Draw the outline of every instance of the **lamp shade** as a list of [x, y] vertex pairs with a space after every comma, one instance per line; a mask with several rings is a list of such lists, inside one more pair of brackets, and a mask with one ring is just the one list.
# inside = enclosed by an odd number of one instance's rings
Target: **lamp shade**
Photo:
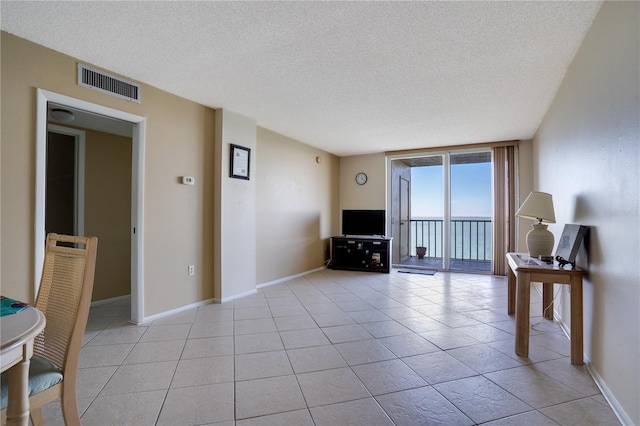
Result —
[[526, 242], [530, 257], [546, 256], [550, 255], [554, 244], [554, 237], [552, 233], [547, 230], [547, 225], [542, 223], [555, 223], [555, 217], [551, 193], [535, 192], [530, 193], [515, 215], [522, 218], [537, 220], [537, 222], [532, 225], [532, 229], [526, 234]]
[[555, 217], [553, 203], [551, 194], [535, 191], [530, 193], [516, 213], [516, 216], [523, 218], [536, 220], [540, 223], [555, 223]]

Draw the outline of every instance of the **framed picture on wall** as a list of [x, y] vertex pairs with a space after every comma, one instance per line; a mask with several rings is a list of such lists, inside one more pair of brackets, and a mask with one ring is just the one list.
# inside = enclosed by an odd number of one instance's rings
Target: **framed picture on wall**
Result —
[[233, 178], [248, 180], [250, 179], [250, 148], [243, 147], [235, 144], [230, 144], [230, 172], [229, 176]]

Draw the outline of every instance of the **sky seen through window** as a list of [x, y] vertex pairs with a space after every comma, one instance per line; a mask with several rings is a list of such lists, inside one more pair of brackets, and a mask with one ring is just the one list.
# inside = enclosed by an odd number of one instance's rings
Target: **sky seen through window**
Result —
[[[490, 218], [492, 214], [491, 197], [491, 163], [486, 161], [481, 163], [455, 164], [451, 165], [451, 218]], [[442, 175], [443, 165], [435, 166], [411, 167], [411, 218], [442, 218], [444, 214], [443, 197], [443, 179]]]

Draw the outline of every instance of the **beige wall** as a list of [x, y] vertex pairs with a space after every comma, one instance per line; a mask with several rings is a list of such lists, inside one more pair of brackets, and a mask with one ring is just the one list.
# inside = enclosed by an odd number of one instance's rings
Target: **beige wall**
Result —
[[[299, 182], [285, 175], [281, 181], [268, 181], [280, 160], [269, 157], [293, 146], [295, 160], [303, 161], [309, 149], [259, 128], [259, 143], [255, 143], [255, 122], [239, 116], [219, 117], [219, 123], [229, 124], [229, 133], [219, 132], [221, 142], [243, 144], [241, 137], [249, 136], [253, 159], [266, 162], [263, 172], [252, 166], [252, 176], [266, 181], [254, 181], [246, 196], [226, 195], [248, 189], [228, 178], [228, 148], [214, 145], [215, 111], [142, 84], [142, 105], [129, 102], [76, 86], [77, 60], [2, 32], [1, 37], [2, 88], [1, 111], [1, 293], [25, 300], [33, 300], [33, 243], [35, 155], [35, 90], [40, 88], [147, 117], [145, 156], [144, 240], [145, 317], [214, 297], [214, 265], [243, 267], [242, 257], [225, 264], [221, 252], [232, 246], [231, 254], [241, 256], [241, 244], [227, 243], [237, 237], [215, 235], [236, 211], [248, 212], [235, 219], [230, 229], [241, 232], [236, 241], [244, 242], [243, 223], [255, 230], [272, 225], [257, 216], [272, 209], [267, 198]], [[589, 271], [585, 284], [585, 351], [594, 371], [601, 377], [615, 404], [634, 424], [640, 424], [639, 318], [638, 261], [639, 246], [638, 99], [638, 3], [604, 3], [531, 146], [532, 188], [553, 193], [558, 223], [550, 228], [558, 236], [564, 223], [581, 223], [592, 227], [587, 249], [578, 260]], [[313, 267], [321, 240], [340, 230], [336, 220], [341, 208], [384, 208], [386, 204], [386, 165], [384, 153], [340, 158], [339, 171], [333, 158], [325, 163], [308, 165], [328, 182], [322, 188], [327, 204], [308, 205], [307, 218], [295, 221], [304, 231], [304, 238], [295, 241], [290, 233], [287, 237], [296, 247], [308, 250], [308, 265]], [[256, 241], [248, 241], [252, 255], [248, 262], [251, 276], [230, 291], [230, 296], [255, 288], [256, 283], [275, 279], [307, 267], [294, 267], [292, 263], [275, 271], [261, 256], [273, 236], [260, 233]], [[370, 178], [365, 186], [358, 186], [353, 178], [362, 170]], [[195, 186], [179, 185], [179, 176], [195, 176]], [[566, 293], [559, 307], [564, 321], [569, 319]], [[217, 275], [215, 297], [224, 297], [221, 275]], [[339, 175], [339, 210], [332, 207], [337, 198], [334, 188]], [[187, 277], [186, 269], [190, 263], [196, 266], [196, 277]], [[312, 218], [314, 208], [320, 211], [321, 219]], [[520, 151], [521, 169], [526, 152]], [[313, 204], [300, 194], [302, 203]], [[308, 236], [318, 234], [316, 242]], [[264, 187], [265, 195], [256, 192]]]
[[[592, 370], [599, 376], [624, 422], [640, 425], [640, 281], [639, 264], [640, 242], [639, 103], [640, 87], [639, 28], [640, 2], [605, 2], [599, 12], [566, 74], [565, 78], [534, 139], [533, 145], [535, 188], [553, 194], [557, 223], [549, 228], [558, 239], [564, 224], [575, 223], [590, 226], [590, 234], [585, 249], [578, 258], [578, 265], [588, 270], [584, 285], [584, 349]], [[564, 289], [559, 309], [563, 322], [569, 323], [568, 293]]]
[[[34, 264], [34, 234], [36, 89], [39, 88], [146, 117], [144, 221], [145, 225], [144, 258], [143, 263], [145, 282], [145, 317], [213, 297], [213, 233], [214, 110], [142, 84], [142, 104], [129, 102], [76, 85], [77, 60], [3, 32], [1, 36], [2, 87], [1, 108], [2, 125], [1, 130], [1, 279], [2, 293], [23, 300], [33, 300]], [[179, 185], [178, 178], [185, 175], [195, 176], [195, 186]], [[196, 277], [187, 277], [188, 264], [196, 264]]]
[[339, 197], [340, 159], [333, 155], [291, 139], [266, 129], [258, 127], [256, 219], [257, 283], [262, 284], [322, 267], [329, 256], [329, 237], [339, 234]]
[[[215, 262], [215, 297], [217, 301], [227, 301], [256, 291], [256, 176], [257, 164], [256, 121], [227, 110], [216, 110], [216, 154], [217, 168], [222, 171], [215, 176], [216, 200], [214, 227], [216, 255]], [[250, 164], [249, 180], [230, 178], [230, 143], [250, 149], [249, 166]]]
[[[517, 180], [516, 205], [516, 209], [521, 205], [533, 189], [533, 145], [531, 140], [528, 140], [519, 142], [518, 149], [518, 160], [517, 170], [518, 176]], [[526, 239], [526, 235], [532, 228], [532, 220], [516, 218], [516, 246], [518, 252], [527, 253]]]
[[130, 294], [131, 276], [131, 182], [132, 160], [132, 138], [85, 129], [86, 140], [85, 159], [85, 234], [98, 237], [100, 248], [97, 255], [92, 301], [97, 301]]
[[[387, 185], [386, 166], [386, 159], [384, 153], [379, 153], [375, 154], [343, 157], [340, 158], [340, 210], [345, 209], [385, 209], [387, 199], [386, 190]], [[358, 185], [355, 181], [355, 175], [360, 172], [367, 173], [368, 179], [366, 185]]]
[[[33, 244], [35, 153], [35, 94], [39, 88], [146, 117], [144, 191], [144, 289], [145, 317], [176, 309], [213, 298], [223, 300], [254, 291], [257, 283], [269, 282], [321, 266], [326, 256], [328, 236], [337, 231], [339, 162], [338, 158], [261, 129], [267, 156], [275, 156], [275, 164], [280, 164], [288, 148], [294, 152], [293, 156], [321, 156], [324, 161], [318, 165], [319, 174], [274, 176], [267, 186], [260, 184], [264, 194], [256, 196], [257, 176], [260, 148], [256, 140], [256, 121], [229, 111], [213, 110], [142, 84], [142, 104], [132, 103], [77, 86], [76, 81], [77, 60], [2, 32], [2, 229], [2, 293], [26, 300], [33, 300], [34, 249]], [[308, 231], [300, 238], [296, 232], [279, 231], [288, 238], [285, 249], [297, 255], [276, 266], [259, 256], [272, 254], [261, 235], [256, 239], [256, 212], [273, 210], [268, 194], [292, 184], [301, 186], [305, 192], [297, 205], [319, 212], [320, 218], [316, 224], [317, 240], [310, 243]], [[251, 181], [229, 179], [229, 143], [234, 143], [252, 148]], [[195, 176], [195, 186], [180, 185], [180, 176]], [[260, 226], [273, 231], [283, 223], [268, 224], [261, 220]], [[196, 277], [187, 277], [187, 265], [195, 265]], [[267, 158], [264, 172], [273, 172], [273, 163]], [[107, 297], [101, 290], [96, 290], [96, 298]], [[101, 238], [107, 240], [117, 237], [109, 235]]]

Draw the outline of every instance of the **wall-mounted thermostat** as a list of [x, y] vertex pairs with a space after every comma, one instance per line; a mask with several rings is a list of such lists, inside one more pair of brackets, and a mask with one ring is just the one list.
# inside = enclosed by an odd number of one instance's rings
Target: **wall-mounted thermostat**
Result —
[[187, 176], [183, 176], [182, 179], [182, 184], [189, 185], [194, 185], [195, 181], [194, 177]]

